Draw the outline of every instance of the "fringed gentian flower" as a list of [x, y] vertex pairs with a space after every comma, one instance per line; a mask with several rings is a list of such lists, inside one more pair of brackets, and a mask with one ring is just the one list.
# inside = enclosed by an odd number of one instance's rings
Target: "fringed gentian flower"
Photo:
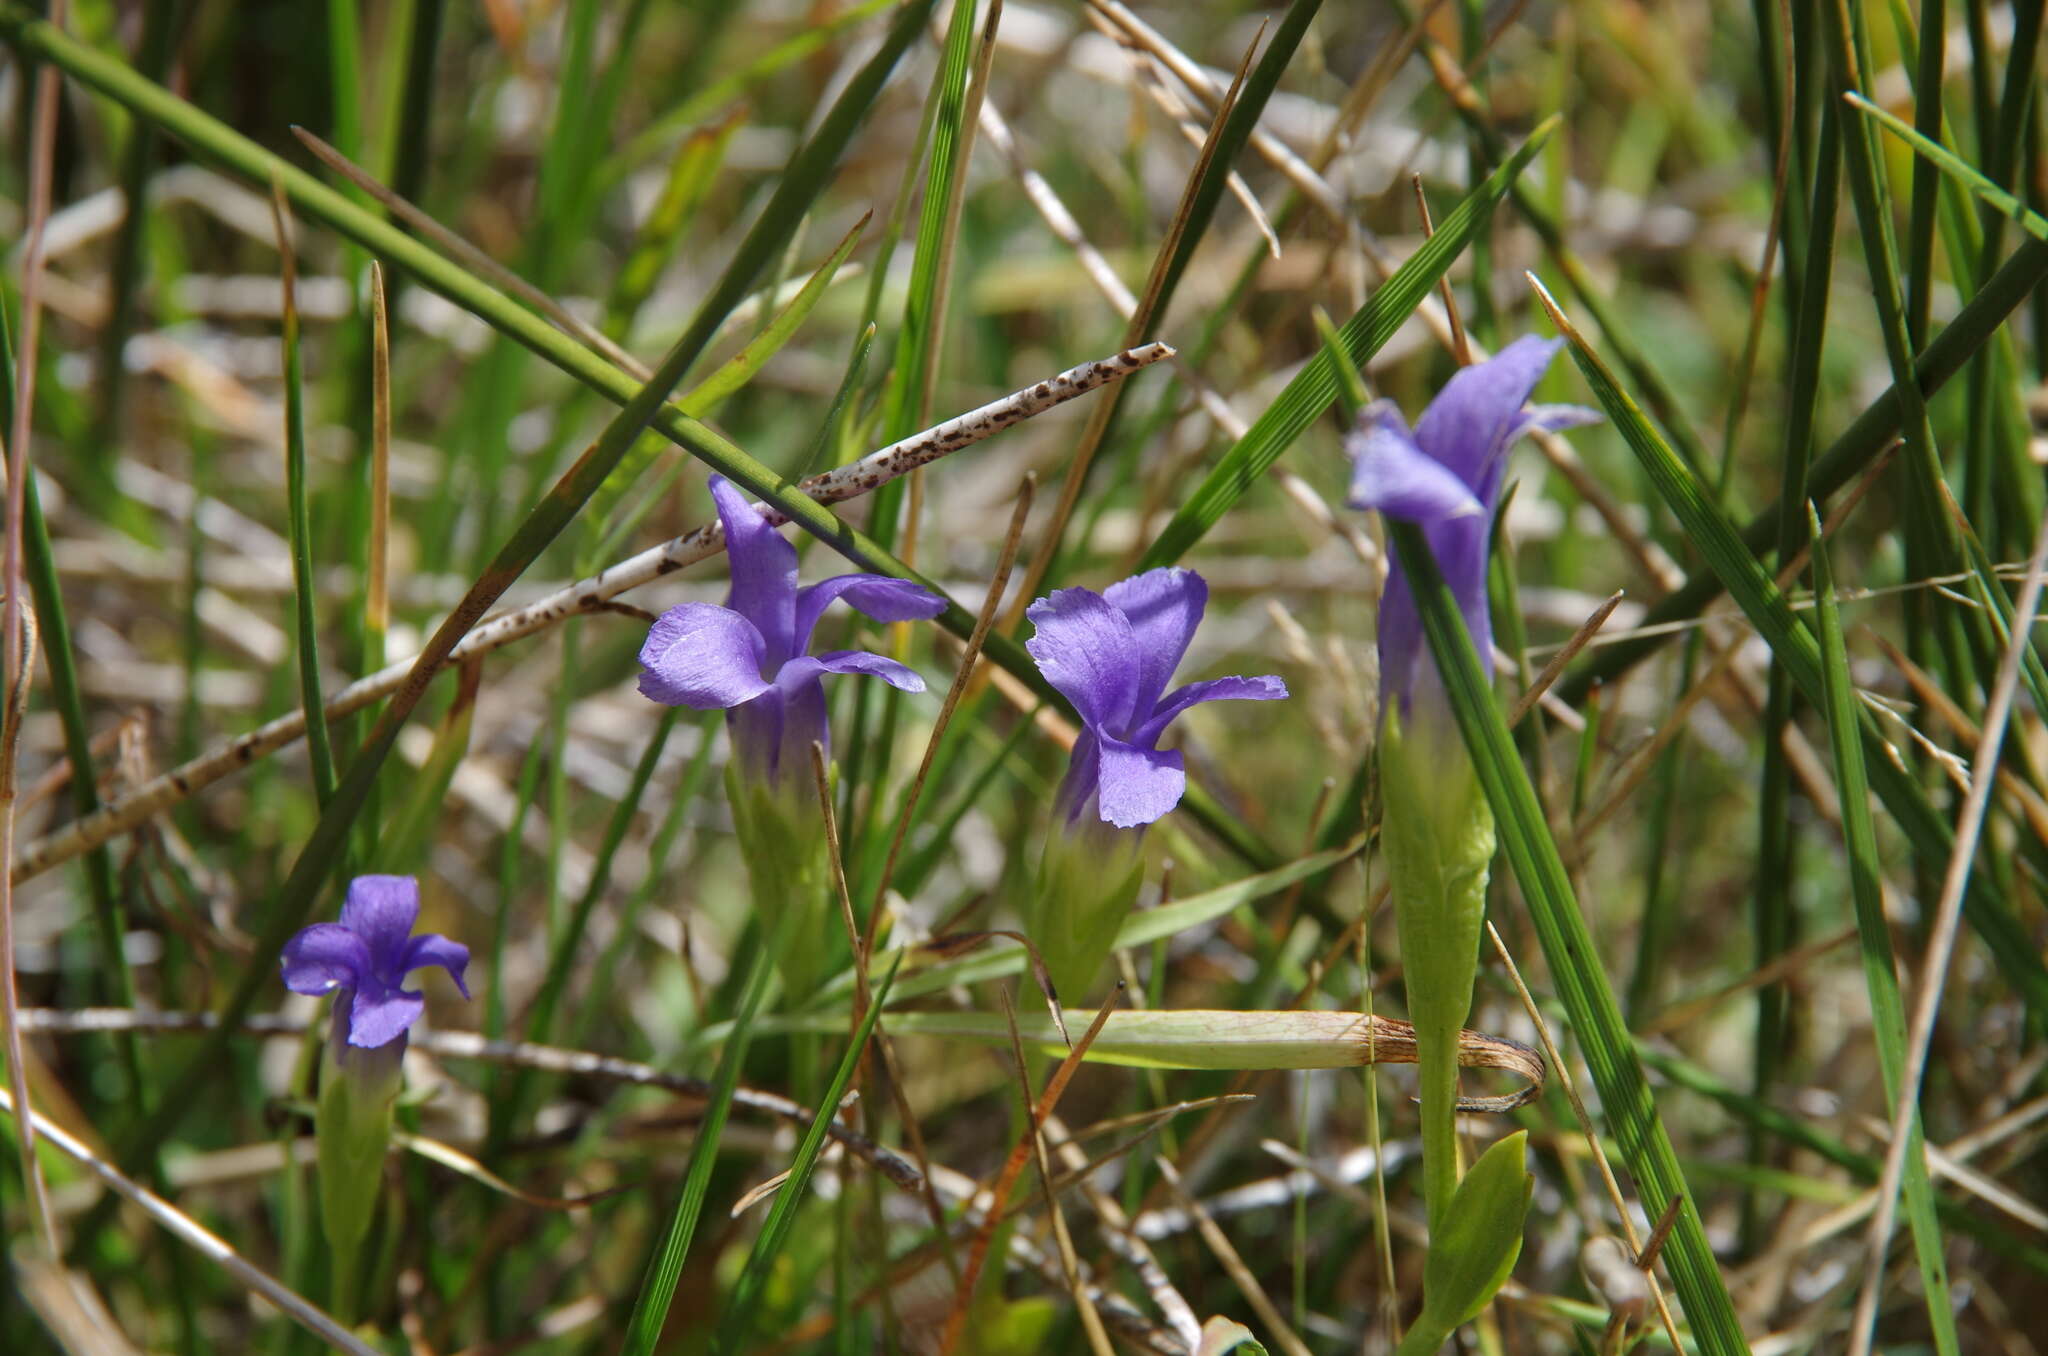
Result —
[[301, 930], [284, 946], [280, 964], [285, 985], [297, 993], [336, 995], [316, 1115], [319, 1187], [323, 1226], [329, 1246], [337, 1313], [348, 1314], [357, 1302], [358, 1268], [378, 1201], [409, 1029], [425, 1009], [422, 993], [404, 988], [408, 976], [431, 965], [443, 967], [466, 999], [467, 947], [438, 934], [411, 935], [420, 908], [417, 882], [408, 876], [366, 875], [351, 881], [338, 923], [316, 923]]
[[467, 947], [438, 934], [411, 935], [419, 909], [419, 890], [414, 878], [368, 874], [351, 881], [338, 923], [315, 923], [299, 931], [284, 947], [280, 964], [284, 982], [292, 991], [307, 995], [338, 994], [332, 1023], [336, 1047], [369, 1050], [396, 1046], [396, 1054], [403, 1051], [406, 1032], [424, 1011], [424, 995], [404, 987], [408, 975], [430, 966], [444, 967], [466, 999]]
[[889, 657], [854, 649], [809, 655], [812, 632], [829, 604], [842, 599], [873, 619], [888, 622], [928, 619], [944, 611], [946, 600], [912, 582], [875, 574], [849, 574], [799, 588], [796, 551], [723, 476], [708, 482], [725, 534], [732, 581], [725, 606], [689, 602], [670, 609], [655, 622], [640, 653], [640, 691], [654, 701], [700, 710], [725, 709], [733, 753], [726, 778], [738, 839], [749, 868], [757, 908], [770, 934], [789, 997], [802, 998], [823, 978], [834, 929], [825, 927], [829, 880], [826, 845], [809, 752], [813, 741], [830, 747], [822, 675], [869, 674], [909, 693], [925, 690], [918, 674]]
[[1220, 677], [1166, 690], [1206, 609], [1207, 585], [1193, 570], [1162, 567], [1114, 584], [1100, 594], [1084, 588], [1061, 589], [1033, 603], [1026, 613], [1037, 629], [1026, 647], [1046, 679], [1070, 701], [1084, 724], [1060, 789], [1027, 930], [1045, 958], [1055, 987], [1078, 999], [1106, 957], [1139, 886], [1139, 848], [1144, 828], [1176, 807], [1186, 789], [1183, 755], [1156, 747], [1167, 726], [1184, 711], [1203, 702], [1229, 699], [1274, 700], [1288, 695], [1281, 678]]
[[[1450, 711], [1404, 571], [1391, 566], [1379, 610], [1382, 723], [1378, 749], [1382, 806], [1381, 840], [1396, 909], [1409, 1011], [1416, 1028], [1421, 1086], [1425, 1194], [1433, 1231], [1440, 1230], [1458, 1180], [1455, 1126], [1458, 1033], [1469, 1011], [1494, 841], [1494, 820]], [[1492, 633], [1486, 595], [1487, 555], [1509, 447], [1526, 432], [1567, 428], [1597, 418], [1586, 410], [1526, 403], [1560, 344], [1527, 336], [1451, 378], [1411, 432], [1394, 406], [1380, 401], [1362, 412], [1345, 445], [1353, 461], [1350, 504], [1418, 525], [1458, 606], [1486, 673], [1491, 674]]]
[[749, 778], [775, 784], [793, 778], [811, 786], [809, 744], [828, 741], [822, 674], [869, 674], [907, 692], [923, 692], [924, 682], [914, 671], [887, 657], [863, 651], [835, 651], [815, 656], [807, 654], [813, 630], [827, 607], [840, 598], [879, 622], [931, 619], [945, 609], [945, 601], [917, 584], [883, 575], [849, 574], [798, 588], [796, 551], [724, 477], [713, 475], [708, 482], [725, 534], [732, 581], [725, 606], [687, 602], [661, 614], [641, 650], [640, 692], [658, 702], [701, 710], [726, 709], [735, 752]]
[[[1461, 611], [1486, 674], [1492, 674], [1492, 631], [1486, 596], [1487, 552], [1509, 449], [1525, 432], [1556, 431], [1597, 420], [1594, 412], [1570, 406], [1528, 406], [1528, 399], [1561, 343], [1530, 337], [1519, 338], [1490, 360], [1457, 372], [1410, 431], [1396, 406], [1381, 400], [1362, 412], [1345, 445], [1353, 464], [1349, 505], [1418, 524]], [[1391, 566], [1378, 614], [1382, 701], [1398, 704], [1403, 720], [1409, 718], [1424, 663], [1432, 666], [1420, 686], [1426, 701], [1440, 697], [1440, 682], [1429, 659], [1415, 602], [1399, 563]]]

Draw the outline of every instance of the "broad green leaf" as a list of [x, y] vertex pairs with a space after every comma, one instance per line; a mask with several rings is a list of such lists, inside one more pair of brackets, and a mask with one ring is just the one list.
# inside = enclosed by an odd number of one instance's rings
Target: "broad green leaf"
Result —
[[1524, 1220], [1535, 1180], [1525, 1165], [1527, 1132], [1519, 1131], [1491, 1145], [1460, 1182], [1444, 1228], [1431, 1238], [1425, 1266], [1425, 1308], [1452, 1329], [1476, 1317], [1510, 1276], [1522, 1245]]

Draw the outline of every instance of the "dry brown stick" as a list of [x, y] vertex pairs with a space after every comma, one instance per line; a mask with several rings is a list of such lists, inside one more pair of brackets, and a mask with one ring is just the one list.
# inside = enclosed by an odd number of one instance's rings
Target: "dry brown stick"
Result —
[[[1439, 291], [1451, 331], [1453, 356], [1460, 366], [1471, 366], [1473, 355], [1455, 299], [1447, 271], [1438, 281]], [[1420, 172], [1411, 172], [1411, 186], [1425, 240], [1434, 236], [1434, 225]]]
[[370, 286], [373, 354], [372, 363], [373, 393], [370, 498], [371, 517], [368, 549], [365, 628], [375, 639], [377, 657], [381, 659], [382, 639], [389, 627], [388, 550], [390, 511], [389, 473], [391, 430], [390, 357], [386, 286], [381, 262], [370, 261]]
[[1531, 681], [1528, 687], [1516, 700], [1507, 718], [1509, 729], [1515, 727], [1544, 695], [1569, 663], [1597, 634], [1624, 597], [1623, 591], [1617, 591], [1602, 603], [1557, 651]]
[[1100, 1317], [1087, 1293], [1079, 1259], [1059, 1202], [1042, 1122], [1035, 1112], [1028, 1061], [1018, 1031], [1008, 986], [998, 985], [996, 989], [1007, 1024], [1013, 1063], [1028, 1124], [1028, 1138], [1039, 1173], [1041, 1191], [1062, 1271], [1095, 1356], [1114, 1356]]
[[[851, 465], [811, 477], [797, 487], [821, 504], [839, 503], [864, 495], [918, 467], [982, 440], [1021, 421], [1166, 358], [1174, 350], [1156, 342], [1080, 366], [884, 448]], [[89, 816], [38, 839], [23, 852], [12, 873], [16, 881], [31, 878], [118, 836], [172, 805], [304, 736], [304, 712], [295, 710], [138, 787]], [[618, 595], [723, 551], [723, 529], [714, 522], [629, 558], [528, 605], [481, 622], [441, 659], [441, 666], [458, 664], [544, 630], [566, 618], [599, 610]], [[402, 688], [418, 657], [399, 661], [336, 692], [326, 701], [325, 714], [332, 723]], [[755, 506], [765, 521], [780, 526], [789, 519], [765, 504]]]

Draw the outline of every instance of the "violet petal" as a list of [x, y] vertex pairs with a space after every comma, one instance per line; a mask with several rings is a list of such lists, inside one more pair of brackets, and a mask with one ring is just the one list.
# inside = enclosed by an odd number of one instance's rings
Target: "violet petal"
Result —
[[1185, 791], [1184, 759], [1180, 751], [1163, 751], [1141, 747], [1101, 735], [1096, 787], [1102, 820], [1124, 829], [1151, 824], [1175, 808]]
[[1255, 677], [1231, 676], [1189, 683], [1174, 691], [1155, 710], [1152, 716], [1136, 733], [1132, 743], [1147, 747], [1154, 745], [1169, 723], [1188, 708], [1201, 703], [1220, 700], [1279, 700], [1289, 696], [1284, 681], [1276, 675]]
[[829, 604], [840, 599], [874, 620], [888, 622], [931, 619], [945, 610], [947, 600], [911, 581], [878, 574], [858, 573], [835, 577], [800, 589], [796, 595], [792, 654], [807, 651], [816, 624]]
[[282, 979], [292, 992], [320, 996], [337, 988], [356, 987], [371, 976], [371, 957], [361, 938], [347, 928], [335, 923], [316, 923], [302, 929], [285, 943], [281, 956]]
[[1057, 590], [1033, 603], [1025, 613], [1037, 629], [1025, 647], [1047, 680], [1067, 698], [1087, 725], [1111, 732], [1126, 731], [1132, 722], [1140, 675], [1138, 644], [1127, 617], [1102, 596], [1082, 587]]
[[702, 710], [734, 707], [759, 695], [770, 686], [760, 675], [767, 645], [753, 621], [736, 610], [706, 603], [685, 603], [665, 611], [653, 625], [639, 655], [644, 670], [639, 680], [639, 691], [656, 701]]
[[795, 604], [798, 560], [796, 550], [776, 529], [768, 525], [744, 494], [721, 475], [709, 477], [709, 488], [725, 531], [731, 581], [728, 605], [754, 624], [764, 641], [769, 662], [777, 665], [797, 652]]
[[1108, 586], [1103, 599], [1125, 615], [1134, 639], [1139, 676], [1132, 700], [1133, 720], [1143, 720], [1156, 706], [1181, 661], [1204, 614], [1208, 596], [1206, 581], [1191, 569], [1168, 567], [1148, 571]]

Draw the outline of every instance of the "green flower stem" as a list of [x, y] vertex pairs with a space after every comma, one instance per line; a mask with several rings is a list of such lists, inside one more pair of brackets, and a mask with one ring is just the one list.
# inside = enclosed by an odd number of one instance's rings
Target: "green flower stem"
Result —
[[1388, 709], [1378, 747], [1383, 801], [1381, 843], [1388, 865], [1410, 1018], [1415, 1027], [1420, 1083], [1424, 1190], [1432, 1235], [1441, 1231], [1459, 1178], [1456, 1120], [1458, 1093], [1458, 1035], [1470, 1010], [1495, 832], [1492, 814], [1448, 712], [1432, 708], [1433, 695], [1418, 694], [1410, 725], [1404, 726], [1398, 709]]

